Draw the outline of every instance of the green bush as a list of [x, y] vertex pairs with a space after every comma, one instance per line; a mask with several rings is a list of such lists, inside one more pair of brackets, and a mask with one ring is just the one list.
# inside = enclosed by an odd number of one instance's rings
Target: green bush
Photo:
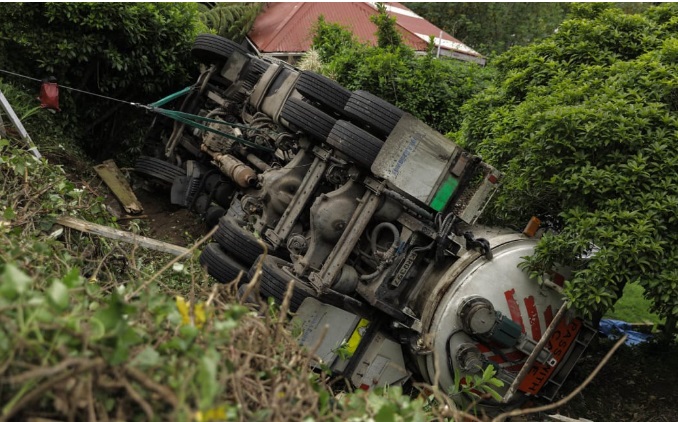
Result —
[[239, 43], [243, 41], [251, 29], [258, 14], [261, 11], [262, 3], [213, 3], [213, 5], [208, 7], [203, 3], [199, 3], [198, 6], [200, 10], [200, 21], [210, 30], [218, 35]]
[[474, 64], [447, 59], [437, 59], [432, 55], [433, 47], [429, 47], [429, 54], [417, 57], [412, 49], [394, 40], [392, 24], [387, 15], [375, 20], [379, 28], [379, 47], [360, 44], [349, 31], [336, 24], [327, 22], [321, 18], [314, 28], [313, 48], [320, 53], [320, 58], [325, 64], [322, 71], [350, 90], [366, 90], [411, 113], [442, 133], [456, 131], [461, 123], [460, 108], [464, 102], [483, 89], [493, 72], [492, 68], [484, 68]]
[[558, 233], [548, 233], [540, 243], [536, 254], [526, 262], [535, 276], [541, 276], [557, 263], [573, 265], [576, 270], [566, 286], [566, 294], [573, 304], [586, 314], [599, 314], [614, 303], [627, 283], [637, 281], [643, 288], [655, 311], [665, 317], [678, 316], [678, 225], [678, 146], [675, 141], [678, 128], [678, 71], [677, 6], [671, 3], [652, 8], [640, 15], [627, 15], [617, 9], [597, 4], [585, 4], [574, 7], [574, 17], [561, 25], [558, 33], [539, 43], [510, 50], [497, 60], [498, 74], [495, 84], [463, 107], [464, 120], [458, 141], [506, 172], [504, 186], [493, 207], [494, 222], [505, 223], [525, 222], [533, 214], [545, 217], [560, 217], [554, 222], [564, 228]]
[[[148, 103], [189, 82], [189, 70], [195, 66], [188, 56], [199, 23], [196, 4], [187, 3], [7, 3], [3, 8], [3, 18], [0, 24], [0, 68], [40, 79], [54, 75], [60, 84], [131, 102]], [[63, 111], [62, 116], [77, 132], [89, 150], [100, 156], [111, 155], [122, 144], [136, 138], [147, 123], [138, 119], [144, 115], [143, 111], [112, 101], [63, 89], [60, 93]], [[37, 91], [37, 83], [24, 83], [27, 89]]]
[[571, 4], [567, 3], [543, 2], [545, 3], [529, 2], [418, 2], [405, 4], [410, 9], [469, 46], [487, 56], [494, 56], [516, 45], [526, 45], [550, 35], [566, 17], [567, 11]]

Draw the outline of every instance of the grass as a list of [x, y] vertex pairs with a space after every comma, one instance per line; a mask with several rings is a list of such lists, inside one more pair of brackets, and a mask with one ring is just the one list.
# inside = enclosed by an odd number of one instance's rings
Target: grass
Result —
[[649, 310], [650, 306], [650, 301], [643, 297], [644, 291], [643, 287], [638, 284], [627, 284], [624, 289], [622, 298], [617, 302], [613, 309], [608, 312], [605, 317], [624, 321], [632, 323], [650, 322], [656, 324], [662, 323], [664, 321]]

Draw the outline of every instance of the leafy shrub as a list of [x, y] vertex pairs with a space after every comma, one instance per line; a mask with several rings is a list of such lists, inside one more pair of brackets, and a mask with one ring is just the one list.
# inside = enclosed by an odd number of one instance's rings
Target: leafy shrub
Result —
[[558, 216], [563, 231], [547, 234], [541, 241], [534, 256], [527, 261], [534, 275], [540, 277], [557, 263], [573, 265], [576, 270], [566, 286], [566, 296], [587, 315], [596, 314], [612, 305], [628, 282], [639, 281], [657, 313], [665, 317], [678, 316], [678, 251], [676, 244], [678, 201], [678, 149], [675, 142], [678, 125], [676, 94], [678, 90], [676, 51], [675, 5], [667, 4], [650, 9], [641, 15], [627, 15], [616, 9], [596, 4], [585, 4], [574, 7], [575, 17], [563, 23], [556, 35], [530, 46], [514, 48], [497, 59], [498, 75], [496, 83], [463, 107], [464, 117], [459, 142], [483, 155], [486, 160], [501, 167], [506, 173], [503, 189], [493, 207], [494, 221], [506, 224], [529, 219], [531, 215]]
[[213, 6], [208, 7], [203, 3], [199, 3], [200, 15], [200, 20], [205, 26], [216, 34], [239, 43], [243, 41], [253, 25], [256, 18], [262, 7], [262, 3], [213, 3]]
[[409, 8], [474, 49], [486, 55], [495, 55], [503, 52], [513, 46], [520, 45], [526, 45], [550, 35], [566, 17], [567, 9], [573, 7], [570, 3], [500, 2], [451, 2], [447, 3], [431, 2], [404, 3]]
[[[3, 7], [3, 18], [0, 24], [0, 68], [41, 79], [48, 76], [55, 76], [60, 84], [132, 102], [147, 103], [188, 82], [189, 70], [195, 65], [189, 58], [189, 51], [197, 29], [197, 5], [188, 3], [9, 3]], [[139, 136], [139, 128], [147, 127], [147, 122], [139, 120], [144, 112], [116, 102], [62, 89], [60, 97], [63, 104], [62, 118], [75, 128], [86, 146], [100, 156], [110, 156], [123, 141], [128, 143]], [[29, 88], [37, 90], [34, 85], [24, 84]]]
[[376, 47], [360, 44], [348, 30], [334, 23], [328, 23], [322, 18], [316, 23], [312, 47], [320, 53], [320, 58], [324, 63], [323, 72], [351, 90], [366, 90], [411, 113], [442, 133], [456, 131], [461, 123], [459, 108], [467, 100], [484, 88], [492, 73], [492, 69], [448, 59], [437, 59], [430, 54], [418, 58], [412, 49], [400, 43], [387, 40], [385, 38], [392, 37], [391, 18], [385, 15], [374, 21], [379, 25], [379, 39], [385, 39]]

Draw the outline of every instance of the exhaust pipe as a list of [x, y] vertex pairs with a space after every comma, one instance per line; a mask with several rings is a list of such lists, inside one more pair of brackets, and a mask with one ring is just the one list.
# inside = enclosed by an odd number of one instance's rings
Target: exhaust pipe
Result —
[[211, 151], [203, 146], [201, 149], [212, 157], [216, 166], [228, 177], [241, 187], [246, 188], [256, 186], [258, 179], [254, 170], [233, 156], [228, 154], [222, 154]]

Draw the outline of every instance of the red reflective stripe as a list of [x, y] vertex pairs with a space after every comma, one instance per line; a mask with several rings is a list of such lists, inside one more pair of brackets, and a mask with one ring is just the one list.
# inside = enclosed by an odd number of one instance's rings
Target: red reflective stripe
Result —
[[475, 343], [476, 347], [480, 350], [479, 351], [483, 353], [490, 352], [490, 348], [487, 346], [483, 344], [479, 343]]
[[506, 367], [503, 369], [509, 372], [519, 372], [520, 370], [524, 365], [524, 364], [520, 363], [522, 364], [511, 365], [513, 366]]
[[524, 300], [527, 311], [528, 319], [531, 329], [532, 336], [534, 340], [540, 340], [542, 332], [541, 331], [540, 323], [537, 309], [535, 305], [535, 300], [533, 296], [526, 297]]
[[550, 305], [545, 309], [544, 313], [544, 317], [546, 325], [549, 326], [553, 320], [553, 311], [551, 305]]
[[523, 333], [525, 333], [525, 329], [524, 325], [519, 306], [515, 298], [515, 289], [510, 289], [512, 290], [505, 291], [505, 295], [509, 309], [512, 320], [520, 326]]

